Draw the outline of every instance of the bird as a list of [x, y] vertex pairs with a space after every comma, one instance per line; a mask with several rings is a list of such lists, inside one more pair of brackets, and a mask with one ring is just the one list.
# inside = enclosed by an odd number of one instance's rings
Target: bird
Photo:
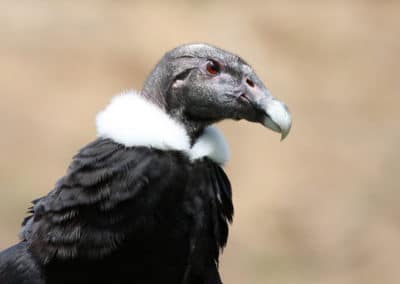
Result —
[[291, 129], [292, 117], [285, 103], [273, 97], [251, 66], [237, 55], [206, 43], [192, 43], [179, 46], [165, 53], [151, 72], [140, 91], [125, 91], [112, 98], [110, 103], [96, 115], [97, 137], [74, 156], [65, 174], [48, 194], [33, 201], [27, 217], [23, 221], [18, 243], [0, 252], [0, 284], [105, 283], [124, 283], [147, 284], [159, 283], [184, 284], [222, 284], [219, 268], [219, 257], [228, 240], [228, 228], [234, 213], [231, 184], [223, 168], [229, 158], [230, 153], [224, 137], [214, 124], [224, 119], [243, 120], [258, 123], [278, 133], [283, 140]]

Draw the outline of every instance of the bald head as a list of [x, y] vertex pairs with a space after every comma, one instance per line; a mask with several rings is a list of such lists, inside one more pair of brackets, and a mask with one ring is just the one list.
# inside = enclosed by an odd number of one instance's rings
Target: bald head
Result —
[[266, 87], [251, 67], [242, 59], [236, 55], [213, 46], [206, 44], [197, 43], [180, 46], [166, 53], [154, 69], [146, 81], [142, 92], [146, 97], [164, 110], [173, 117], [184, 124], [191, 136], [195, 137], [208, 125], [223, 119], [244, 119], [254, 122], [259, 122], [271, 129], [281, 133], [284, 139], [291, 127], [291, 117], [286, 105], [272, 97]]

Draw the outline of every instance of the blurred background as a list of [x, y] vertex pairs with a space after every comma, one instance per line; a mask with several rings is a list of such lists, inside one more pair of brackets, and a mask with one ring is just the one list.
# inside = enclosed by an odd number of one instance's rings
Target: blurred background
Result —
[[32, 199], [47, 193], [64, 173], [73, 155], [96, 136], [94, 122], [95, 114], [105, 106], [113, 95], [130, 88], [140, 89], [147, 75], [165, 52], [179, 44], [191, 42], [208, 42], [238, 54], [251, 64], [275, 96], [286, 102], [293, 113], [294, 123], [291, 134], [282, 144], [277, 134], [251, 123], [227, 121], [219, 124], [231, 145], [232, 159], [225, 168], [232, 181], [236, 214], [229, 241], [221, 260], [221, 269], [224, 282], [229, 284], [250, 283], [299, 284], [400, 283], [400, 165], [400, 116], [400, 1], [312, 1], [171, 1], [44, 1], [0, 1], [0, 250], [16, 242], [20, 224]]

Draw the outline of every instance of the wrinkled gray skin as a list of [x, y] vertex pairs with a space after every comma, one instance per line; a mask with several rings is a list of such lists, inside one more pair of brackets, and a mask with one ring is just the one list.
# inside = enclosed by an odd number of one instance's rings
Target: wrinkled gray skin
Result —
[[[162, 108], [174, 118], [184, 125], [193, 142], [202, 132], [205, 127], [215, 122], [225, 119], [245, 119], [252, 122], [258, 122], [282, 135], [282, 139], [288, 134], [291, 126], [291, 116], [285, 104], [272, 97], [267, 89], [252, 68], [238, 56], [218, 48], [205, 44], [189, 44], [180, 46], [167, 53], [156, 66], [145, 83], [142, 92], [147, 98]], [[207, 63], [212, 60], [221, 66], [219, 74], [210, 74], [207, 70]]]

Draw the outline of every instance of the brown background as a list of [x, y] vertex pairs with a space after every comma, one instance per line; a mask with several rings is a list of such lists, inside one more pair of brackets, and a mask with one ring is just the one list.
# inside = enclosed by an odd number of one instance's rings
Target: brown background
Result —
[[239, 54], [254, 67], [275, 95], [289, 105], [294, 117], [291, 135], [281, 144], [277, 134], [246, 122], [222, 122], [220, 126], [230, 143], [233, 156], [226, 169], [233, 184], [236, 215], [228, 244], [221, 261], [222, 278], [229, 284], [252, 283], [297, 284], [396, 283], [400, 282], [400, 165], [400, 127], [398, 111], [400, 100], [400, 1], [394, 1], [207, 1], [49, 1], [10, 1], [0, 1], [0, 250], [16, 242], [20, 223], [31, 200], [48, 192], [63, 173], [75, 151], [95, 138], [94, 115], [117, 93], [124, 89], [140, 88], [147, 75], [164, 52], [180, 44], [190, 42], [208, 42]]

